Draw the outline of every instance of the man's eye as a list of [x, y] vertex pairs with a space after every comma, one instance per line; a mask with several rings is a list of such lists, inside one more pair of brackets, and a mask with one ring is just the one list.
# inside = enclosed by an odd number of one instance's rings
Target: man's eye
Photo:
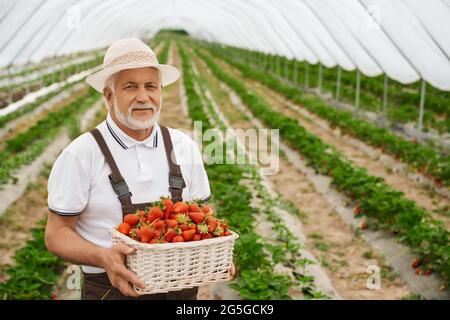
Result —
[[128, 89], [131, 88], [136, 88], [136, 86], [134, 85], [128, 85], [124, 88]]

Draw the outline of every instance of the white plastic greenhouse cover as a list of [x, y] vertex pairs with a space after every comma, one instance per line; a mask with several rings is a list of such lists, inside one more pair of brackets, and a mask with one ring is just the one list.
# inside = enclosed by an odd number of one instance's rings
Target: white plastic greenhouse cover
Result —
[[376, 76], [384, 73], [391, 78], [405, 84], [414, 82], [422, 78], [432, 85], [443, 90], [450, 90], [450, 0], [261, 0], [108, 0], [0, 0], [0, 67], [40, 60], [46, 57], [105, 47], [115, 40], [124, 37], [150, 38], [162, 28], [175, 28], [184, 29], [194, 38], [280, 55], [314, 64], [319, 62], [328, 68], [338, 66], [349, 71], [357, 69], [366, 76]]

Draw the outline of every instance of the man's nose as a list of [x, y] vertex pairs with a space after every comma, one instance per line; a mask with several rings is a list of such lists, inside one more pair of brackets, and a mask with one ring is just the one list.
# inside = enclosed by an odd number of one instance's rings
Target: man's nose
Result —
[[138, 102], [145, 103], [150, 101], [150, 99], [148, 95], [144, 86], [140, 87], [139, 86], [138, 92], [136, 97], [136, 101]]

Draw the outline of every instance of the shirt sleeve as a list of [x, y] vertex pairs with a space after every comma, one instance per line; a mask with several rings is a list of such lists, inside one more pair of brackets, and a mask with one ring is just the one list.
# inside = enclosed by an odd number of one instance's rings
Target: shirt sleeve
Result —
[[197, 144], [192, 140], [190, 155], [191, 153], [191, 163], [189, 164], [190, 168], [191, 176], [189, 188], [189, 194], [190, 200], [200, 200], [203, 202], [207, 202], [211, 197], [211, 192], [210, 188], [209, 181], [204, 165], [201, 153]]
[[78, 156], [68, 151], [63, 151], [54, 164], [49, 177], [48, 184], [48, 207], [51, 212], [64, 216], [73, 216], [80, 215], [86, 207], [89, 197], [90, 181], [88, 173]]

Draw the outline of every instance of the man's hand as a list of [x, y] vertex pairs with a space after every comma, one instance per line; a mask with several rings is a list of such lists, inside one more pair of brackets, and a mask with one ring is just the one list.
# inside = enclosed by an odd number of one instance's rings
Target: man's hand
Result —
[[229, 273], [232, 278], [233, 281], [236, 277], [236, 272], [235, 267], [233, 262], [231, 262], [231, 267], [230, 265]]
[[106, 271], [112, 285], [120, 290], [122, 294], [132, 297], [137, 297], [140, 295], [133, 289], [132, 285], [144, 289], [146, 284], [138, 278], [131, 271], [127, 269], [124, 262], [126, 256], [133, 253], [136, 250], [123, 244], [119, 244], [112, 247], [104, 249], [102, 257], [102, 266]]

